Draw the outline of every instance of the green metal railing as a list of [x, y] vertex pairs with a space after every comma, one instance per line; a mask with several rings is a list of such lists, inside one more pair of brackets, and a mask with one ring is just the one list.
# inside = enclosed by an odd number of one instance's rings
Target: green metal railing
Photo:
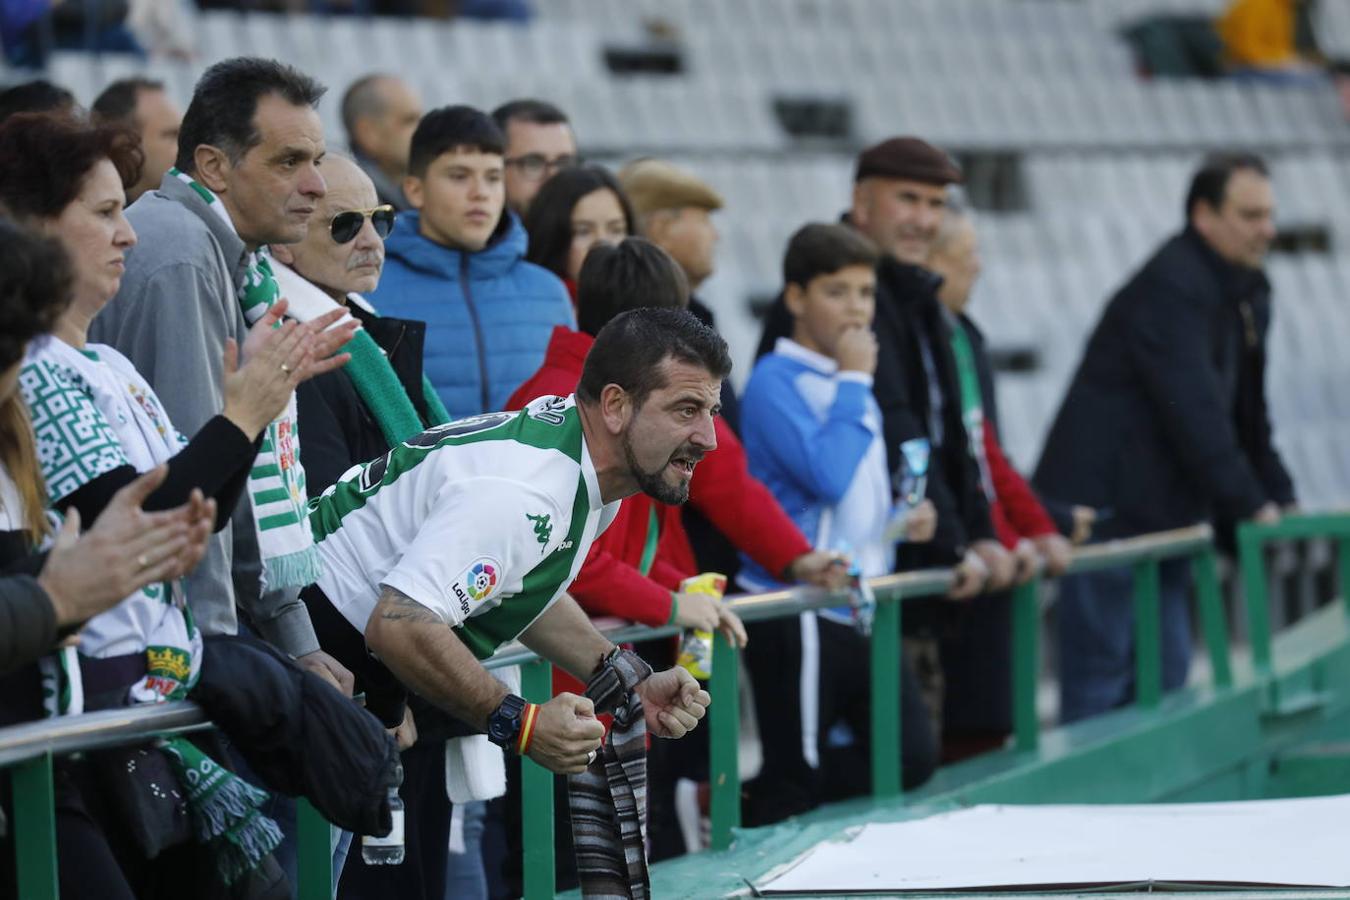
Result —
[[[58, 897], [52, 777], [54, 756], [126, 744], [211, 726], [193, 703], [178, 702], [100, 712], [0, 729], [0, 769], [10, 769], [14, 791], [14, 827], [20, 896], [41, 900]], [[1136, 704], [1145, 709], [1156, 707], [1162, 698], [1159, 563], [1169, 559], [1190, 559], [1201, 627], [1217, 690], [1234, 683], [1211, 528], [1203, 525], [1079, 548], [1068, 571], [1076, 573], [1126, 566], [1133, 567], [1136, 640]], [[949, 570], [931, 570], [887, 576], [869, 581], [878, 602], [871, 641], [873, 796], [884, 801], [901, 793], [900, 665], [903, 600], [945, 595], [952, 582]], [[738, 650], [718, 633], [714, 643], [713, 677], [709, 689], [715, 699], [709, 713], [712, 840], [714, 849], [728, 849], [740, 822], [740, 782], [738, 764], [740, 659]], [[1238, 532], [1240, 570], [1245, 587], [1254, 667], [1259, 677], [1272, 674], [1271, 645], [1262, 546], [1271, 541], [1331, 537], [1338, 541], [1341, 584], [1350, 587], [1350, 515], [1292, 516], [1274, 526], [1244, 525]], [[1013, 591], [1013, 672], [1014, 747], [1019, 753], [1036, 751], [1041, 736], [1035, 701], [1039, 670], [1040, 579]], [[529, 760], [522, 761], [524, 895], [528, 898], [553, 896], [555, 879], [553, 774]], [[302, 799], [299, 818], [300, 899], [325, 900], [332, 896], [330, 826]], [[841, 604], [841, 596], [810, 588], [795, 589], [730, 598], [729, 605], [747, 622], [759, 621]], [[487, 661], [488, 668], [522, 666], [522, 693], [533, 702], [545, 702], [551, 695], [551, 666], [514, 644]], [[606, 632], [616, 643], [677, 634], [678, 629], [632, 626]]]
[[1350, 616], [1350, 514], [1341, 513], [1291, 515], [1274, 524], [1243, 523], [1237, 530], [1239, 571], [1244, 593], [1253, 669], [1267, 683], [1266, 704], [1271, 712], [1296, 711], [1308, 698], [1280, 697], [1273, 664], [1268, 583], [1264, 547], [1273, 542], [1306, 539], [1330, 539], [1335, 540], [1342, 600], [1346, 613]]
[[[1228, 674], [1228, 646], [1221, 599], [1214, 570], [1212, 529], [1203, 525], [1080, 548], [1068, 571], [1075, 573], [1133, 564], [1135, 572], [1135, 589], [1138, 701], [1141, 706], [1155, 706], [1161, 695], [1161, 645], [1157, 567], [1165, 559], [1189, 557], [1203, 574], [1198, 582], [1213, 589], [1200, 591], [1200, 603], [1211, 655], [1223, 659], [1215, 668]], [[871, 753], [873, 797], [884, 801], [901, 793], [900, 670], [902, 601], [943, 595], [951, 588], [952, 574], [944, 570], [906, 573], [873, 579], [870, 583], [878, 603], [871, 641]], [[711, 694], [715, 697], [711, 715], [712, 848], [727, 849], [740, 822], [740, 787], [737, 763], [739, 662], [736, 650], [720, 634], [716, 640]], [[1036, 692], [1040, 662], [1038, 643], [1040, 582], [1037, 578], [1013, 591], [1013, 704], [1015, 745], [1019, 750], [1034, 751], [1039, 744], [1039, 722], [1036, 710]], [[839, 597], [806, 588], [732, 599], [731, 606], [747, 622], [838, 604]]]

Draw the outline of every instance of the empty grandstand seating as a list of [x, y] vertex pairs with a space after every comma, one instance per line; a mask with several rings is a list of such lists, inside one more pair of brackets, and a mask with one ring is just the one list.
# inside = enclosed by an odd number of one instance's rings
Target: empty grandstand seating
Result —
[[[1326, 230], [1326, 253], [1276, 254], [1269, 265], [1277, 303], [1270, 391], [1279, 439], [1309, 505], [1350, 505], [1350, 373], [1344, 296], [1350, 281], [1350, 131], [1332, 85], [1296, 89], [1221, 81], [1140, 79], [1119, 29], [1143, 16], [1161, 13], [1214, 14], [1223, 0], [541, 0], [530, 25], [209, 12], [197, 15], [200, 59], [191, 64], [58, 53], [50, 74], [87, 102], [110, 79], [145, 67], [184, 102], [202, 65], [240, 53], [278, 56], [320, 77], [334, 92], [321, 109], [332, 142], [342, 141], [337, 98], [351, 81], [370, 70], [398, 72], [417, 86], [429, 106], [462, 101], [485, 107], [522, 95], [543, 96], [569, 111], [588, 156], [616, 163], [637, 154], [661, 153], [697, 171], [726, 195], [719, 269], [701, 292], [718, 310], [744, 379], [758, 330], [747, 301], [776, 292], [784, 240], [802, 221], [835, 218], [848, 203], [853, 152], [861, 145], [897, 133], [918, 133], [953, 150], [1012, 152], [1019, 159], [1029, 208], [981, 216], [985, 271], [972, 311], [996, 345], [1034, 349], [1040, 367], [1000, 379], [1005, 443], [1016, 461], [1028, 467], [1105, 298], [1181, 221], [1181, 200], [1190, 171], [1206, 150], [1240, 145], [1261, 150], [1273, 161], [1282, 224]], [[835, 145], [796, 144], [775, 119], [771, 101], [781, 96], [845, 100], [852, 104], [852, 138]], [[605, 69], [605, 47], [641, 45], [659, 20], [685, 53], [680, 75], [615, 77]], [[1318, 36], [1329, 56], [1350, 55], [1350, 2], [1321, 2]]]

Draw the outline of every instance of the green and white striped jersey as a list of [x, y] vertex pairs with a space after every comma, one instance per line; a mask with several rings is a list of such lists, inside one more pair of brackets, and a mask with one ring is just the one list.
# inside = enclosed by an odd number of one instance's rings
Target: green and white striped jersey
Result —
[[434, 427], [392, 449], [387, 455], [350, 470], [311, 505], [309, 519], [325, 570], [317, 584], [342, 615], [363, 634], [384, 585], [393, 588], [440, 614], [477, 658], [484, 659], [530, 626], [564, 591], [576, 575], [594, 540], [618, 514], [619, 500], [604, 505], [574, 398], [541, 397], [519, 412], [490, 413]]

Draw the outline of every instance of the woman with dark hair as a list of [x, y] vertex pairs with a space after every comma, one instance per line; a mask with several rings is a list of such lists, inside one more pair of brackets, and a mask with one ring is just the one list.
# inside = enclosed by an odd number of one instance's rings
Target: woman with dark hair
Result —
[[[0, 677], [21, 669], [53, 649], [61, 632], [79, 624], [147, 584], [183, 574], [204, 549], [210, 526], [202, 522], [199, 534], [191, 534], [187, 509], [148, 515], [104, 516], [102, 534], [79, 540], [79, 515], [68, 516], [51, 554], [33, 555], [33, 548], [52, 535], [52, 525], [45, 513], [45, 488], [25, 405], [18, 391], [18, 377], [29, 341], [50, 331], [68, 305], [73, 276], [65, 253], [57, 241], [32, 234], [0, 219], [0, 313], [0, 570], [7, 574], [0, 578]], [[167, 550], [156, 565], [144, 569], [133, 564], [139, 555]], [[0, 692], [12, 694], [10, 682], [0, 680]]]
[[[145, 501], [147, 510], [175, 507], [203, 494], [216, 501], [215, 529], [224, 527], [246, 482], [267, 424], [281, 413], [298, 383], [333, 366], [315, 359], [316, 335], [341, 312], [305, 324], [278, 324], [286, 304], [281, 300], [251, 329], [243, 345], [244, 364], [231, 341], [224, 352], [224, 409], [189, 441], [177, 433], [151, 385], [113, 348], [87, 341], [88, 326], [121, 285], [125, 253], [137, 242], [124, 213], [125, 189], [137, 176], [142, 156], [134, 134], [115, 126], [92, 126], [69, 117], [24, 114], [0, 125], [0, 204], [22, 224], [59, 242], [72, 264], [71, 303], [56, 317], [52, 335], [35, 340], [28, 348], [19, 381], [36, 436], [47, 501], [55, 509], [74, 508], [85, 522], [94, 522], [116, 492], [144, 472], [166, 465], [164, 481]], [[180, 581], [164, 580], [144, 585], [82, 626], [75, 663], [50, 668], [51, 689], [36, 696], [7, 696], [0, 715], [11, 721], [185, 697], [198, 684], [205, 650]], [[256, 810], [266, 796], [229, 773], [220, 774], [221, 788], [208, 798], [183, 789], [191, 815], [156, 813], [160, 781], [182, 779], [189, 769], [216, 771], [220, 766], [186, 739], [174, 739], [161, 752], [143, 750], [109, 792], [117, 797], [105, 835], [128, 878], [87, 888], [102, 897], [129, 897], [156, 882], [146, 861], [184, 843], [180, 825], [189, 818], [212, 822], [208, 851], [226, 882], [255, 875], [280, 838], [276, 825]], [[79, 855], [110, 855], [86, 829]], [[161, 549], [143, 551], [133, 560], [142, 570], [158, 565]], [[194, 880], [178, 886], [202, 897], [220, 886]], [[81, 777], [108, 778], [107, 767], [92, 766]], [[176, 854], [184, 865], [198, 850]]]
[[607, 169], [597, 165], [586, 165], [562, 170], [546, 182], [530, 205], [525, 224], [530, 239], [526, 259], [550, 270], [565, 282], [574, 300], [581, 267], [591, 247], [598, 243], [615, 244], [637, 233], [636, 220], [630, 203], [618, 181]]
[[[69, 306], [73, 275], [66, 255], [58, 242], [29, 234], [9, 222], [0, 219], [0, 270], [6, 274], [0, 282], [0, 541], [6, 536], [24, 535], [23, 543], [42, 541], [52, 530], [45, 514], [44, 489], [26, 408], [18, 391], [18, 376], [30, 341], [53, 330], [56, 322]], [[0, 559], [15, 556], [0, 546]], [[26, 548], [16, 555], [25, 555]]]
[[[203, 557], [215, 508], [197, 492], [179, 509], [148, 514], [139, 509], [144, 499], [164, 478], [162, 467], [134, 481], [115, 494], [97, 523], [80, 537], [80, 515], [72, 511], [55, 534], [47, 513], [43, 473], [24, 402], [19, 393], [19, 376], [30, 341], [50, 332], [69, 306], [74, 278], [70, 262], [59, 241], [37, 235], [0, 218], [0, 372], [0, 573], [0, 726], [41, 716], [45, 687], [59, 683], [59, 671], [76, 666], [72, 649], [57, 649], [58, 641], [144, 586], [183, 576]], [[122, 877], [104, 842], [89, 842], [82, 801], [61, 767], [56, 783], [57, 833], [69, 865], [66, 881], [86, 880], [95, 896], [120, 896], [104, 888]], [[0, 896], [15, 895], [13, 830], [0, 838]], [[77, 883], [63, 884], [63, 896], [80, 896]]]

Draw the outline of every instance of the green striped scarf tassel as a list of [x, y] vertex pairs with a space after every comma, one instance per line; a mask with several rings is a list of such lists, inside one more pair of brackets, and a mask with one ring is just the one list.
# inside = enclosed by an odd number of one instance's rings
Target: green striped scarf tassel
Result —
[[228, 886], [255, 868], [280, 844], [282, 837], [278, 824], [260, 812], [260, 807], [268, 798], [267, 794], [226, 769], [184, 738], [168, 740], [163, 747], [188, 794], [187, 799], [197, 840], [212, 849], [220, 876]]

